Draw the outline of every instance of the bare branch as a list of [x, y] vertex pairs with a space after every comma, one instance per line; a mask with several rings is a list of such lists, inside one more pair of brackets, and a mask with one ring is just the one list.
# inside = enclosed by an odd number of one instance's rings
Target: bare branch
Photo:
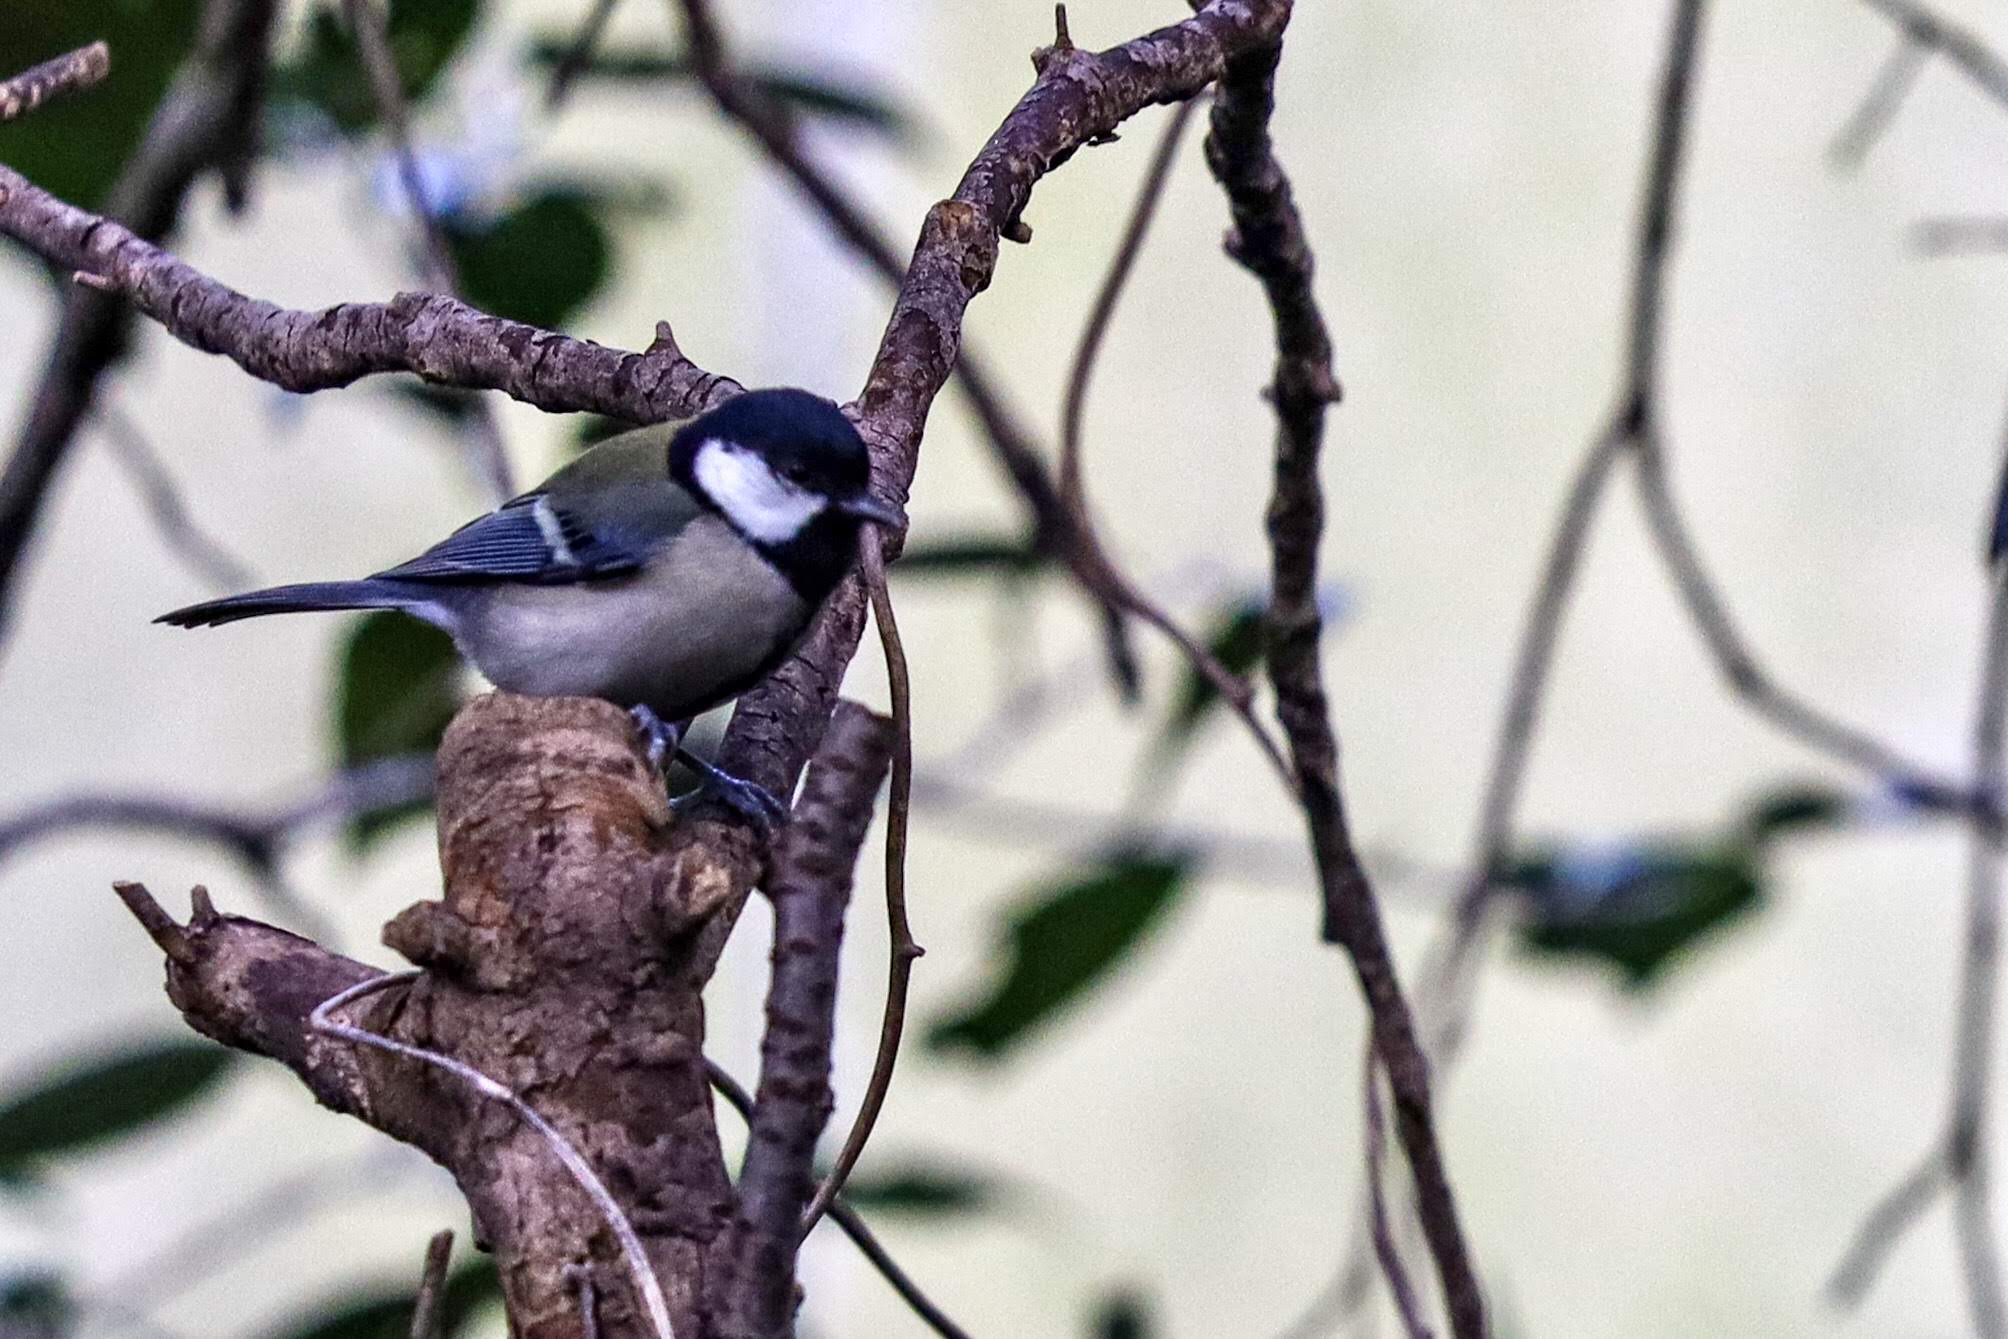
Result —
[[739, 1189], [740, 1219], [730, 1256], [735, 1276], [727, 1317], [728, 1333], [753, 1339], [784, 1335], [791, 1330], [801, 1215], [814, 1190], [814, 1149], [833, 1105], [830, 1075], [843, 923], [857, 864], [895, 743], [893, 722], [851, 702], [841, 702], [823, 738], [776, 854], [768, 891], [774, 910], [772, 977], [767, 999], [761, 1070]]
[[170, 472], [135, 421], [113, 403], [100, 403], [94, 414], [114, 457], [133, 482], [163, 542], [209, 585], [220, 592], [243, 590], [258, 584], [250, 566], [195, 522]]
[[[2004, 1294], [2001, 1255], [1993, 1221], [1993, 1156], [1987, 1137], [1992, 1109], [1996, 1018], [1999, 990], [2004, 837], [2008, 832], [1998, 814], [1976, 816], [1970, 824], [1966, 925], [1957, 1006], [1950, 1109], [1940, 1139], [1919, 1165], [1873, 1207], [1829, 1283], [1829, 1294], [1839, 1305], [1852, 1306], [1864, 1298], [1891, 1249], [1943, 1192], [1953, 1195], [1954, 1220], [1974, 1330], [1983, 1339], [1999, 1339], [2008, 1334], [2008, 1294]], [[1999, 796], [2008, 785], [2008, 567], [1997, 562], [1990, 571], [1988, 619], [1974, 730], [1973, 783], [1982, 795]]]
[[1189, 100], [1176, 107], [1161, 136], [1112, 264], [1094, 301], [1071, 368], [1063, 404], [1060, 485], [1061, 500], [1074, 522], [1081, 557], [1076, 571], [1118, 609], [1141, 618], [1166, 636], [1196, 672], [1208, 681], [1240, 719], [1288, 789], [1295, 789], [1295, 777], [1279, 746], [1255, 710], [1253, 686], [1221, 664], [1209, 649], [1179, 626], [1167, 610], [1144, 593], [1135, 581], [1119, 570], [1095, 528], [1085, 494], [1082, 466], [1082, 420], [1092, 371], [1107, 330], [1162, 195], [1182, 134], [1196, 103]]
[[1986, 94], [1997, 101], [2008, 104], [2008, 63], [1975, 33], [1942, 17], [1918, 0], [1862, 0], [1897, 27], [1911, 43], [1943, 57]]
[[110, 53], [107, 44], [99, 41], [36, 66], [18, 75], [0, 81], [0, 123], [11, 121], [27, 114], [51, 99], [89, 88], [103, 80], [110, 70]]
[[888, 1094], [901, 1045], [913, 964], [924, 952], [913, 938], [906, 910], [905, 863], [912, 783], [911, 698], [910, 677], [892, 606], [877, 531], [870, 528], [860, 539], [861, 562], [886, 662], [894, 724], [888, 826], [884, 859], [889, 946], [888, 981], [879, 1041], [863, 1101], [830, 1172], [815, 1189], [797, 1224], [797, 1238], [805, 1237], [835, 1199], [863, 1151]]
[[453, 1230], [445, 1229], [434, 1235], [428, 1244], [410, 1330], [410, 1339], [440, 1339], [443, 1319], [444, 1291], [454, 1238]]
[[[140, 238], [157, 241], [172, 233], [193, 184], [211, 170], [221, 174], [232, 209], [243, 208], [263, 97], [276, 0], [206, 0], [195, 49], [156, 110], [144, 138], [110, 192], [105, 214]], [[93, 401], [99, 379], [127, 350], [131, 321], [124, 304], [86, 288], [68, 288], [46, 363], [0, 481], [0, 633], [4, 630], [26, 549], [52, 484]], [[27, 183], [0, 167], [0, 218], [12, 218], [23, 202], [16, 198]], [[0, 221], [0, 229], [47, 257], [51, 254]], [[93, 268], [59, 261], [68, 270]]]
[[643, 353], [622, 351], [488, 315], [447, 296], [405, 292], [386, 304], [347, 303], [320, 310], [291, 310], [239, 294], [109, 220], [63, 203], [0, 166], [0, 233], [13, 236], [58, 265], [97, 274], [178, 339], [202, 351], [226, 355], [254, 377], [299, 393], [342, 387], [370, 374], [408, 371], [438, 384], [499, 391], [549, 412], [589, 411], [643, 423], [693, 414], [738, 392], [738, 382], [706, 372], [687, 359], [673, 343], [653, 345]]
[[1925, 64], [1928, 50], [1906, 32], [1900, 34], [1859, 105], [1836, 134], [1828, 150], [1828, 160], [1836, 169], [1849, 170], [1859, 166], [1875, 143], [1887, 132]]
[[1261, 281], [1272, 311], [1278, 354], [1270, 397], [1277, 414], [1274, 485], [1268, 520], [1273, 579], [1266, 622], [1267, 664], [1295, 773], [1323, 896], [1323, 936], [1346, 950], [1368, 1005], [1376, 1053], [1388, 1076], [1398, 1136], [1408, 1157], [1420, 1219], [1436, 1266], [1453, 1332], [1460, 1339], [1477, 1339], [1485, 1333], [1485, 1303], [1466, 1248], [1434, 1124], [1429, 1070], [1386, 938], [1378, 901], [1350, 835], [1340, 787], [1338, 747], [1322, 679], [1316, 573], [1325, 512], [1318, 472], [1326, 410], [1339, 396], [1330, 338], [1315, 299], [1312, 255], [1287, 176], [1275, 158], [1268, 132], [1280, 45], [1257, 49], [1229, 66], [1215, 103], [1207, 146], [1208, 163], [1226, 191], [1235, 223], [1227, 242], [1229, 254]]
[[[936, 1305], [893, 1258], [855, 1209], [840, 1196], [830, 1204], [828, 1215], [917, 1315], [943, 1339], [969, 1339], [969, 1335]], [[712, 1086], [742, 1118], [750, 1121], [753, 1111], [753, 1099], [737, 1081], [719, 1065], [707, 1059], [707, 1071]]]
[[545, 96], [546, 111], [557, 112], [567, 100], [578, 77], [590, 63], [619, 0], [594, 0], [594, 5], [580, 25], [572, 41], [552, 72]]
[[1381, 1071], [1370, 1054], [1362, 1068], [1366, 1116], [1365, 1165], [1370, 1227], [1375, 1254], [1409, 1339], [1433, 1339], [1433, 1332], [1425, 1320], [1422, 1305], [1402, 1258], [1386, 1203], [1382, 1173], [1385, 1145], [1385, 1120], [1379, 1089]]

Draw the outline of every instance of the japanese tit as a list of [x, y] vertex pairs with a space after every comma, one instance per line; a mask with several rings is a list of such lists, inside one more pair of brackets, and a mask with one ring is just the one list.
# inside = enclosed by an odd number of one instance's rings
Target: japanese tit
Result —
[[[803, 390], [748, 391], [692, 421], [642, 428], [599, 443], [540, 485], [466, 525], [414, 559], [359, 580], [287, 585], [205, 602], [165, 614], [155, 621], [190, 628], [301, 610], [398, 609], [447, 631], [465, 657], [499, 688], [528, 695], [601, 697], [633, 710], [658, 760], [678, 750], [689, 719], [742, 693], [775, 669], [799, 643], [815, 613], [852, 565], [860, 524], [899, 525], [900, 516], [868, 494], [869, 460], [865, 442], [834, 404]], [[780, 807], [763, 791], [683, 754], [735, 806], [772, 817]]]

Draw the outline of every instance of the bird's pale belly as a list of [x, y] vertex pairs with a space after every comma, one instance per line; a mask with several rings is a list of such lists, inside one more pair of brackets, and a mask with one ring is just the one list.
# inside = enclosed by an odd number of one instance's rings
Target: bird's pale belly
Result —
[[454, 632], [463, 652], [498, 688], [538, 696], [596, 696], [627, 706], [645, 705], [667, 720], [683, 719], [732, 698], [774, 667], [798, 642], [813, 611], [774, 568], [712, 517], [695, 522], [635, 575], [573, 585], [498, 587], [462, 612]]

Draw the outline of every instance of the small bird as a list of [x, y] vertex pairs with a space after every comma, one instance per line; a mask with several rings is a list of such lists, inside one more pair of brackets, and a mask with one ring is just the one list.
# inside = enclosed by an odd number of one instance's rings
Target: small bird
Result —
[[785, 660], [854, 559], [860, 525], [897, 526], [901, 515], [870, 495], [868, 448], [835, 404], [803, 390], [751, 390], [688, 422], [645, 427], [601, 442], [535, 488], [470, 522], [414, 559], [359, 580], [287, 585], [200, 603], [164, 615], [155, 621], [190, 628], [303, 610], [398, 609], [447, 631], [465, 657], [499, 688], [532, 696], [597, 696], [631, 709], [658, 765], [675, 752], [735, 809], [771, 820], [786, 811], [768, 792], [688, 754], [680, 747], [691, 718], [748, 690]]

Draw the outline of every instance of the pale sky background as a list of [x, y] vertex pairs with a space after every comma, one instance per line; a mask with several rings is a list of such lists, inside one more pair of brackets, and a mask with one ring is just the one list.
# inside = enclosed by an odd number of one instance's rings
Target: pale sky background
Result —
[[[1315, 241], [1347, 399], [1331, 418], [1329, 577], [1351, 597], [1328, 658], [1356, 826], [1367, 845], [1447, 868], [1465, 856], [1513, 639], [1563, 483], [1613, 394], [1641, 155], [1669, 4], [1429, 5], [1301, 4], [1285, 61], [1277, 135]], [[1921, 258], [1910, 231], [1926, 215], [2003, 211], [2008, 113], [1937, 62], [1861, 170], [1836, 175], [1824, 150], [1887, 52], [1891, 30], [1856, 0], [1711, 5], [1665, 354], [1673, 482], [1741, 623], [1781, 681], [1948, 771], [1963, 768], [1985, 588], [1978, 558], [2008, 380], [2008, 260]], [[1442, 1128], [1469, 1233], [1507, 1335], [1560, 1338], [1966, 1334], [1948, 1219], [1941, 1209], [1904, 1245], [1860, 1314], [1830, 1313], [1819, 1288], [1863, 1210], [1933, 1139], [1944, 1107], [1963, 854], [1944, 827], [1795, 841], [1776, 865], [1771, 908], [1710, 945], [1643, 1003], [1597, 972], [1494, 956], [1467, 1056], [1442, 1085]], [[1040, 1187], [1017, 1211], [954, 1227], [886, 1221], [886, 1238], [921, 1282], [979, 1336], [1071, 1335], [1110, 1282], [1136, 1283], [1178, 1339], [1277, 1335], [1335, 1272], [1358, 1192], [1360, 1006], [1341, 957], [1317, 944], [1308, 863], [1293, 881], [1218, 869], [1116, 983], [994, 1072], [909, 1055], [873, 1149], [963, 1159]], [[278, 620], [195, 637], [146, 622], [206, 592], [161, 546], [100, 440], [87, 436], [58, 487], [0, 670], [0, 808], [82, 784], [158, 784], [245, 802], [290, 793], [322, 769], [334, 619]], [[622, 234], [620, 280], [578, 332], [636, 348], [664, 315], [694, 358], [744, 379], [854, 394], [879, 334], [884, 298], [693, 95], [587, 94], [556, 127], [521, 112], [526, 152], [668, 181], [681, 209]], [[1256, 286], [1217, 254], [1225, 207], [1191, 143], [1102, 364], [1088, 426], [1090, 485], [1123, 558], [1145, 575], [1204, 569], [1259, 582], [1269, 419], [1256, 395], [1272, 353]], [[446, 440], [366, 386], [279, 411], [276, 393], [155, 333], [112, 394], [166, 456], [199, 517], [273, 581], [372, 570], [421, 547], [484, 504]], [[1851, 781], [1746, 715], [1718, 687], [1620, 492], [1599, 531], [1527, 796], [1529, 830], [1591, 839], [1720, 823], [1757, 789], [1792, 777]], [[107, 891], [113, 877], [143, 877], [175, 907], [193, 881], [255, 915], [248, 881], [214, 850], [112, 835], [50, 843], [0, 871], [10, 941], [0, 972], [0, 1075], [131, 1033], [175, 1034], [156, 956]], [[66, 1175], [38, 1213], [0, 1203], [0, 1259], [49, 1260], [100, 1286], [267, 1179], [362, 1154], [380, 1142], [265, 1065], [188, 1120]], [[905, 239], [1024, 86], [1048, 4], [728, 4], [744, 51], [853, 69], [893, 88], [934, 130], [917, 158], [825, 135], [843, 171]], [[1051, 436], [1071, 343], [1155, 134], [1157, 112], [1047, 179], [969, 325], [1029, 417]], [[211, 187], [198, 193], [180, 251], [234, 286], [291, 305], [384, 297], [409, 282], [396, 222], [370, 212], [358, 171], [266, 171], [251, 227], [232, 226]], [[410, 1158], [377, 1194], [313, 1215], [158, 1313], [175, 1333], [256, 1334], [313, 1295], [358, 1279], [409, 1280], [430, 1231], [465, 1219], [444, 1179]], [[916, 1017], [924, 1022], [980, 983], [1002, 908], [1068, 854], [996, 843], [921, 811], [913, 839]], [[921, 757], [944, 755], [984, 720], [1005, 680], [990, 650], [995, 604], [963, 587], [904, 588]], [[1099, 693], [987, 783], [1106, 812], [1125, 798], [1149, 726]], [[318, 841], [288, 871], [373, 962], [379, 924], [437, 886], [429, 832], [416, 828], [362, 866]], [[951, 394], [927, 437], [912, 514], [924, 538], [1016, 516]], [[1253, 750], [1218, 726], [1175, 802], [1183, 819], [1288, 838], [1294, 823]], [[567, 32], [583, 4], [503, 3], [426, 136], [508, 125], [511, 55], [538, 24]], [[810, 1248], [808, 1320], [827, 1339], [921, 1333], [891, 1293], [834, 1236]], [[847, 945], [837, 1122], [847, 1122], [876, 1039], [885, 933], [868, 869]], [[756, 909], [711, 993], [714, 1053], [752, 1073], [767, 940]], [[52, 309], [28, 266], [0, 267], [0, 403], [11, 426], [33, 374]], [[1179, 16], [1179, 4], [1076, 3], [1073, 35], [1099, 47]], [[1411, 975], [1444, 894], [1413, 879], [1386, 888], [1391, 929]], [[1092, 642], [1071, 594], [1042, 601], [1036, 654], [1057, 668]], [[505, 405], [511, 451], [527, 477], [555, 463], [566, 425]], [[1940, 5], [2008, 44], [2008, 22], [1977, 0]], [[616, 35], [656, 38], [662, 6], [629, 3]], [[882, 675], [864, 656], [848, 690], [882, 703]]]

